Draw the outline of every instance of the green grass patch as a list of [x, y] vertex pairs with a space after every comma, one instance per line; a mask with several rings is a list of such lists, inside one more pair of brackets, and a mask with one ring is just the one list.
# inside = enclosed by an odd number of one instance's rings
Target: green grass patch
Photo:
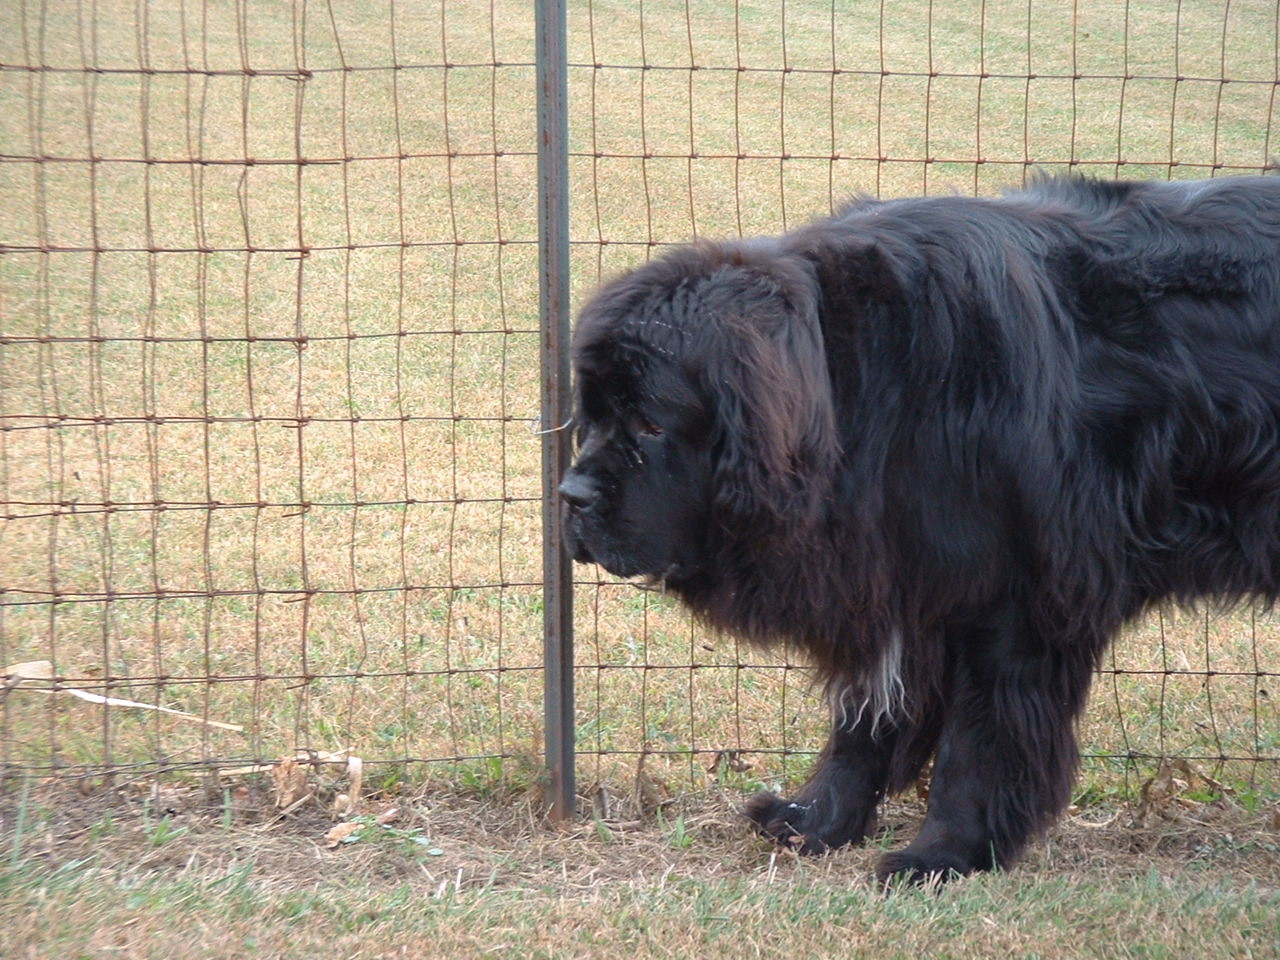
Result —
[[304, 957], [322, 953], [459, 957], [492, 953], [551, 958], [568, 956], [715, 957], [873, 954], [886, 957], [1271, 957], [1280, 934], [1280, 901], [1273, 890], [1169, 879], [1154, 875], [1111, 879], [986, 877], [934, 892], [905, 889], [886, 895], [872, 887], [798, 877], [772, 883], [756, 880], [643, 880], [577, 889], [562, 887], [496, 888], [472, 879], [460, 886], [408, 881], [375, 887], [339, 877], [304, 889], [285, 889], [247, 860], [229, 865], [219, 877], [173, 880], [114, 872], [83, 860], [52, 871], [7, 868], [0, 877], [0, 904], [14, 955], [100, 956], [116, 950], [137, 957]]

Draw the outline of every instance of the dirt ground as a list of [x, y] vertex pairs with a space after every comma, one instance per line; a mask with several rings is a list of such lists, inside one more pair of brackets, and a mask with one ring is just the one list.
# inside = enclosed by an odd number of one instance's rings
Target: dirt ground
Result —
[[[570, 823], [546, 822], [535, 793], [481, 797], [446, 787], [417, 789], [412, 795], [367, 797], [341, 815], [341, 786], [319, 769], [300, 769], [296, 799], [268, 775], [201, 785], [136, 782], [88, 787], [64, 780], [30, 784], [0, 798], [0, 835], [7, 856], [53, 868], [87, 858], [137, 876], [215, 877], [244, 862], [281, 890], [310, 888], [339, 876], [372, 884], [408, 884], [430, 896], [470, 888], [544, 888], [564, 892], [669, 876], [700, 881], [745, 876], [787, 877], [802, 870], [852, 884], [871, 884], [873, 865], [883, 848], [904, 842], [916, 831], [925, 809], [921, 798], [886, 803], [880, 833], [870, 845], [802, 860], [751, 835], [738, 812], [743, 796], [720, 788], [646, 803], [641, 793], [594, 788], [582, 805], [595, 811]], [[1110, 809], [1073, 810], [1029, 850], [1015, 870], [1034, 873], [1127, 876], [1150, 874], [1211, 876], [1222, 882], [1280, 890], [1280, 805], [1250, 812], [1227, 800], [1196, 802], [1184, 796], [1185, 783], [1174, 772], [1147, 785], [1142, 803]]]

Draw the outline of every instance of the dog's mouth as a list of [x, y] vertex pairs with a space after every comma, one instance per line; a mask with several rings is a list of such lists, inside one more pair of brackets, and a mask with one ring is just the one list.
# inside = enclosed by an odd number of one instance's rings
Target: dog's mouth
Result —
[[[595, 563], [614, 576], [631, 581], [635, 585], [650, 589], [664, 589], [669, 575], [666, 571], [656, 573], [646, 568], [645, 564], [633, 558], [620, 554], [584, 551], [585, 559], [578, 562]], [[577, 554], [574, 559], [579, 559]]]
[[622, 552], [612, 547], [605, 537], [596, 537], [594, 544], [590, 542], [592, 538], [582, 528], [579, 519], [570, 511], [566, 534], [566, 545], [573, 561], [584, 564], [596, 564], [615, 576], [626, 578], [645, 575], [646, 571]]
[[656, 569], [639, 558], [632, 556], [607, 540], [591, 544], [581, 531], [576, 531], [571, 526], [567, 536], [567, 547], [574, 562], [586, 564], [596, 564], [614, 576], [627, 580], [638, 589], [662, 593], [666, 593], [668, 588], [681, 582], [686, 576], [685, 566], [677, 561]]
[[678, 585], [684, 578], [682, 574], [682, 566], [678, 563], [673, 563], [660, 573], [648, 573], [630, 581], [631, 585], [640, 590], [658, 593], [664, 595], [668, 592], [668, 588]]
[[585, 564], [596, 563], [595, 559], [584, 539], [576, 535], [571, 531], [567, 531], [566, 542], [569, 554], [575, 562]]
[[696, 570], [679, 551], [667, 549], [660, 543], [649, 543], [644, 535], [645, 531], [624, 523], [620, 525], [608, 521], [594, 505], [586, 508], [569, 502], [563, 513], [565, 549], [576, 563], [597, 565], [615, 577], [628, 581], [638, 588], [663, 593], [680, 585], [696, 574]]

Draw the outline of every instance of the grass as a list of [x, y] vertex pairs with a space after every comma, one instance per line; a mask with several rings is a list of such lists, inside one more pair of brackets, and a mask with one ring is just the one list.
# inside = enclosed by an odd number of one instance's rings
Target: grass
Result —
[[[353, 841], [330, 848], [317, 842], [327, 823], [308, 813], [282, 823], [247, 804], [210, 803], [189, 790], [110, 804], [93, 795], [69, 805], [46, 785], [26, 798], [23, 855], [0, 866], [0, 915], [5, 921], [7, 954], [17, 957], [122, 955], [131, 957], [358, 956], [609, 956], [624, 950], [639, 957], [844, 955], [982, 957], [1272, 957], [1280, 930], [1280, 853], [1273, 834], [1225, 810], [1195, 814], [1210, 821], [1091, 826], [1070, 817], [1011, 874], [972, 878], [939, 891], [902, 889], [886, 894], [869, 879], [877, 847], [802, 862], [745, 837], [720, 791], [684, 797], [660, 819], [557, 831], [541, 825], [525, 800], [483, 801], [439, 789], [394, 801], [397, 818], [386, 827], [364, 826]], [[155, 805], [166, 805], [175, 825], [157, 842]], [[900, 805], [887, 812], [891, 825], [918, 819], [919, 810]]]
[[86, 863], [37, 882], [9, 877], [4, 887], [23, 907], [44, 917], [40, 934], [21, 926], [11, 946], [90, 956], [123, 950], [125, 956], [300, 957], [325, 949], [346, 956], [476, 956], [513, 953], [539, 958], [603, 955], [621, 949], [636, 957], [781, 957], [799, 950], [833, 957], [851, 949], [885, 957], [950, 956], [1083, 957], [1262, 957], [1273, 955], [1277, 901], [1261, 891], [1233, 893], [1216, 887], [1138, 878], [1104, 886], [1062, 878], [1018, 883], [1000, 878], [978, 882], [942, 897], [910, 890], [886, 898], [873, 891], [803, 880], [772, 888], [761, 882], [673, 881], [661, 888], [635, 883], [588, 891], [452, 889], [429, 899], [418, 885], [403, 883], [380, 888], [371, 896], [361, 884], [328, 883], [322, 889], [282, 893], [263, 886], [249, 861], [216, 879], [162, 883], [147, 879], [102, 891], [103, 872]]
[[[395, 796], [442, 782], [497, 803], [537, 794], [542, 743], [536, 206], [532, 28], [526, 3], [406, 4], [264, 5], [103, 0], [80, 6], [25, 0], [0, 13], [0, 76], [0, 502], [0, 666], [47, 659], [69, 684], [245, 726], [243, 734], [49, 693], [36, 681], [0, 691], [0, 766], [12, 783], [52, 774], [94, 796], [168, 770], [207, 787], [208, 769], [311, 750], [350, 750], [369, 761], [368, 789]], [[1275, 4], [1261, 0], [1202, 3], [920, 0], [889, 5], [692, 0], [590, 0], [570, 10], [574, 296], [671, 242], [788, 229], [853, 195], [998, 191], [1041, 169], [1156, 178], [1258, 169], [1276, 152]], [[582, 829], [595, 856], [621, 858], [609, 884], [565, 880], [581, 850], [506, 848], [512, 858], [545, 857], [547, 869], [490, 889], [486, 863], [434, 897], [446, 873], [291, 878], [299, 860], [270, 864], [240, 815], [214, 818], [247, 849], [204, 863], [211, 835], [155, 807], [142, 820], [105, 812], [85, 825], [53, 818], [54, 837], [92, 835], [123, 852], [4, 857], [3, 909], [22, 951], [173, 953], [201, 922], [207, 955], [311, 947], [333, 926], [346, 953], [432, 938], [463, 954], [516, 941], [550, 956], [604, 951], [823, 952], [851, 942], [884, 953], [975, 955], [1007, 934], [1013, 954], [1078, 955], [1087, 929], [1101, 955], [1246, 955], [1276, 881], [1234, 886], [1183, 857], [1155, 882], [1139, 867], [1112, 873], [1055, 859], [1011, 881], [980, 881], [939, 899], [880, 896], [836, 867], [790, 867], [785, 891], [763, 880], [758, 846], [720, 873], [681, 874], [634, 856], [632, 836], [605, 817]], [[769, 656], [705, 634], [671, 601], [581, 570], [577, 604], [579, 781], [607, 791], [649, 781], [668, 794], [781, 785], [803, 777], [826, 717], [803, 664], [786, 649]], [[1129, 630], [1101, 676], [1082, 731], [1087, 759], [1078, 797], [1092, 811], [1138, 800], [1161, 755], [1194, 758], [1186, 801], [1221, 800], [1262, 816], [1278, 796], [1277, 617], [1238, 610], [1223, 614], [1163, 612]], [[675, 809], [643, 827], [668, 855], [694, 856], [725, 841]], [[34, 837], [29, 819], [4, 821], [6, 836]], [[93, 942], [85, 910], [118, 942]]]

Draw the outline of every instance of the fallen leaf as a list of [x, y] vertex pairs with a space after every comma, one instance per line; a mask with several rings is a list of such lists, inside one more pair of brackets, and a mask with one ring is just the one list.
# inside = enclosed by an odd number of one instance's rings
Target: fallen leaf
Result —
[[634, 796], [638, 807], [643, 811], [652, 811], [664, 805], [670, 800], [671, 794], [670, 790], [666, 783], [652, 776], [644, 769], [645, 755], [641, 755], [636, 771]]
[[306, 769], [291, 758], [282, 758], [272, 770], [272, 778], [275, 795], [275, 802], [278, 809], [288, 808], [307, 796], [308, 792]]
[[1164, 761], [1159, 766], [1154, 776], [1141, 786], [1139, 812], [1144, 818], [1154, 813], [1167, 817], [1172, 813], [1171, 808], [1175, 807], [1180, 797], [1188, 788], [1188, 782], [1175, 776], [1177, 769], [1175, 764]]
[[357, 839], [354, 835], [365, 826], [357, 822], [346, 822], [337, 825], [328, 831], [325, 838], [327, 849], [333, 849], [344, 843], [353, 842]]
[[354, 814], [359, 803], [362, 783], [363, 761], [360, 757], [350, 756], [347, 760], [347, 772], [349, 780], [347, 795], [349, 797], [347, 815]]
[[39, 660], [19, 663], [5, 668], [4, 673], [6, 685], [10, 685], [28, 679], [53, 679], [54, 674], [52, 662], [47, 660]]
[[734, 750], [722, 750], [715, 753], [706, 768], [707, 772], [717, 783], [725, 771], [740, 773], [747, 772], [753, 768], [753, 764], [746, 760], [742, 752]]

